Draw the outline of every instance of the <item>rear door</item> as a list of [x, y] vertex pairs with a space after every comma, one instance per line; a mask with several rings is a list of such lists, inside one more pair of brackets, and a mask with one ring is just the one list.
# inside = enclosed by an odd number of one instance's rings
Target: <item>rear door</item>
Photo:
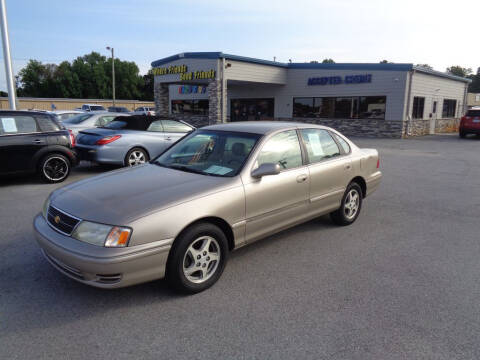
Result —
[[333, 136], [325, 129], [301, 129], [300, 134], [306, 149], [309, 165], [308, 165], [310, 176], [310, 190], [309, 192], [310, 210], [315, 213], [319, 213], [338, 208], [347, 185], [351, 178], [353, 172], [350, 158], [348, 154], [350, 150], [347, 143], [343, 140], [345, 145], [334, 140]]
[[37, 151], [44, 147], [48, 146], [47, 138], [48, 134], [42, 133], [34, 116], [4, 113], [0, 115], [0, 173], [20, 172], [21, 171], [31, 170], [32, 160]]

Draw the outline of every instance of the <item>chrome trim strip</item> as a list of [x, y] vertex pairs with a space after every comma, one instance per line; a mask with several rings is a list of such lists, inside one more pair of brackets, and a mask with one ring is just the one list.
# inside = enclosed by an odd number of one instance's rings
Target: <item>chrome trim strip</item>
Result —
[[[70, 236], [79, 225], [83, 220], [66, 212], [59, 209], [50, 204], [48, 209], [47, 210], [47, 216], [46, 221], [49, 226], [56, 231], [66, 236], [72, 237]], [[50, 222], [48, 219], [48, 216], [50, 207], [54, 209], [63, 214], [75, 219], [76, 220], [78, 220], [77, 224], [72, 229], [71, 233], [66, 233], [58, 229], [52, 224]]]

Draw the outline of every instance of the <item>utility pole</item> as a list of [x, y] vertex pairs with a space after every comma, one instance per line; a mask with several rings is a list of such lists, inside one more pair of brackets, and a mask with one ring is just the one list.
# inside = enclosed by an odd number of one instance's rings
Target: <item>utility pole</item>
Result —
[[5, 0], [0, 0], [0, 14], [2, 38], [4, 58], [6, 76], [7, 84], [7, 90], [8, 92], [10, 109], [16, 110], [16, 94], [14, 86], [13, 77], [11, 58], [10, 51], [10, 47], [8, 29], [6, 7]]
[[107, 50], [111, 50], [112, 64], [112, 90], [113, 106], [115, 106], [115, 76], [114, 57], [114, 48], [112, 47], [107, 46], [106, 48]]

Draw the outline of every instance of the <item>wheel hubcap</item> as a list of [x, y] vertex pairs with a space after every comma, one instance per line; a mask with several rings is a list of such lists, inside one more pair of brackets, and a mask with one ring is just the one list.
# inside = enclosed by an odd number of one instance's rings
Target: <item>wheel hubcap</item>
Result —
[[43, 168], [43, 173], [49, 180], [54, 181], [58, 181], [63, 179], [67, 176], [68, 170], [68, 164], [63, 158], [59, 157], [51, 157], [44, 163]]
[[360, 197], [358, 191], [354, 189], [353, 189], [348, 192], [348, 193], [345, 199], [344, 206], [344, 213], [347, 219], [351, 219], [354, 218], [358, 211], [360, 202]]
[[183, 271], [186, 278], [193, 283], [203, 283], [213, 276], [217, 269], [221, 256], [219, 244], [212, 236], [202, 236], [193, 241], [188, 248], [183, 259]]
[[128, 160], [129, 166], [133, 166], [145, 163], [146, 162], [145, 155], [143, 152], [139, 151], [133, 151], [130, 155]]

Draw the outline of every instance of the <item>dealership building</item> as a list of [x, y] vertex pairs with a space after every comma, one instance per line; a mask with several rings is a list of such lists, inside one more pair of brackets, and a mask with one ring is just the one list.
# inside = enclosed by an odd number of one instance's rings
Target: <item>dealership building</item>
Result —
[[455, 131], [458, 127], [459, 119], [466, 109], [468, 84], [471, 80], [409, 64], [389, 63], [283, 63], [215, 52], [193, 52], [174, 55], [153, 62], [155, 102], [158, 115], [174, 117], [198, 126], [222, 122], [268, 120], [281, 120], [314, 123], [332, 127], [348, 135], [358, 135], [396, 138]]

